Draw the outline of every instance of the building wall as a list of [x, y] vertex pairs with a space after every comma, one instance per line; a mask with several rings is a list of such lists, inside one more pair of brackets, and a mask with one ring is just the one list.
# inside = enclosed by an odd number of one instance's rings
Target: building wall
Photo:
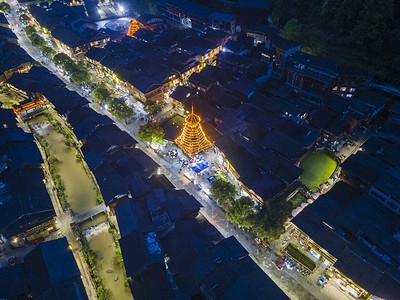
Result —
[[325, 97], [330, 93], [332, 84], [327, 84], [314, 79], [303, 75], [298, 73], [291, 70], [287, 70], [286, 86], [297, 91], [301, 98], [312, 101], [318, 103]]

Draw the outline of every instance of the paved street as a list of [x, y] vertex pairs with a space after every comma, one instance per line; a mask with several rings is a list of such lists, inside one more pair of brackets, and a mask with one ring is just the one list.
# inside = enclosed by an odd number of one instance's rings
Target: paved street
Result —
[[[139, 118], [146, 113], [139, 107], [136, 108], [137, 115], [133, 118], [131, 123], [127, 125], [125, 121], [121, 121], [114, 119], [116, 124], [136, 139], [141, 149], [156, 162], [161, 166], [165, 175], [174, 185], [178, 189], [184, 189], [198, 200], [203, 206], [201, 213], [226, 237], [234, 235], [250, 254], [251, 256], [272, 280], [292, 299], [346, 299], [346, 296], [333, 285], [329, 284], [324, 288], [319, 287], [316, 283], [320, 275], [323, 270], [319, 269], [313, 274], [308, 277], [303, 276], [298, 271], [285, 269], [279, 272], [275, 267], [273, 262], [277, 257], [275, 251], [279, 249], [279, 242], [275, 243], [269, 248], [259, 245], [254, 241], [254, 237], [246, 231], [227, 221], [224, 213], [220, 207], [201, 190], [197, 191], [194, 185], [184, 175], [179, 172], [180, 166], [174, 160], [169, 162], [168, 158], [160, 157], [155, 151], [148, 147], [141, 141], [136, 138], [139, 126], [144, 124]], [[15, 17], [15, 11], [13, 11], [11, 23], [14, 31], [18, 36], [21, 46], [35, 59], [39, 61], [44, 62], [44, 66], [66, 83], [68, 89], [75, 91], [92, 102], [92, 108], [101, 113], [112, 117], [107, 111], [94, 104], [91, 95], [86, 95], [79, 86], [70, 82], [55, 65], [41, 55], [39, 49], [32, 47], [22, 28], [18, 26]], [[86, 265], [82, 259], [81, 254], [78, 250], [74, 236], [70, 226], [71, 218], [70, 214], [61, 211], [57, 211], [59, 224], [63, 234], [67, 236], [69, 242], [73, 247], [73, 251], [84, 278], [84, 283], [90, 293], [91, 278], [86, 278], [88, 275]], [[155, 116], [158, 119], [169, 113], [170, 107], [168, 104], [162, 111]], [[9, 1], [9, 3], [16, 7], [16, 1]], [[59, 204], [58, 201], [53, 200], [56, 208]], [[360, 145], [356, 145], [353, 149], [347, 151], [352, 151]], [[201, 179], [205, 182], [206, 178]]]

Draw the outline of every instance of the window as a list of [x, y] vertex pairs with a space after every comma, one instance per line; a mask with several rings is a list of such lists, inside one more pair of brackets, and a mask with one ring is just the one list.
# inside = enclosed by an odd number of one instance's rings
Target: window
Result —
[[354, 95], [350, 94], [346, 94], [347, 99], [348, 98], [350, 98]]
[[355, 88], [350, 88], [350, 92], [355, 92]]
[[346, 87], [341, 87], [340, 90], [341, 91], [343, 92], [346, 91]]
[[394, 204], [390, 202], [386, 202], [386, 204], [390, 207], [395, 210], [399, 207]]

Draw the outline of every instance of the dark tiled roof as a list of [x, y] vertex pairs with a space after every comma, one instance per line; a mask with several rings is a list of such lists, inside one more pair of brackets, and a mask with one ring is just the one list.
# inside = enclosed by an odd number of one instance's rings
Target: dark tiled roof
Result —
[[400, 167], [400, 155], [399, 157], [400, 149], [400, 145], [388, 142], [383, 139], [376, 136], [373, 136], [366, 141], [362, 146], [363, 150], [367, 152], [373, 156], [395, 167]]
[[22, 299], [24, 295], [28, 294], [28, 287], [25, 275], [23, 263], [21, 263], [5, 267], [0, 268], [0, 299]]
[[276, 48], [278, 48], [287, 51], [296, 48], [301, 46], [296, 42], [291, 40], [289, 40], [284, 38], [280, 36], [278, 36], [275, 38]]
[[106, 56], [107, 52], [107, 50], [103, 48], [97, 47], [93, 47], [84, 55], [88, 58], [92, 60], [94, 60], [98, 62], [102, 61], [102, 59]]
[[14, 42], [18, 40], [17, 36], [14, 33], [10, 28], [6, 28], [2, 26], [0, 26], [0, 40], [4, 40], [2, 39], [9, 40], [15, 40]]
[[121, 238], [133, 231], [137, 230], [144, 233], [154, 231], [154, 227], [151, 220], [150, 216], [147, 210], [147, 206], [146, 202], [141, 199], [126, 198], [115, 206], [115, 212], [118, 222]]
[[110, 150], [119, 146], [124, 147], [122, 146], [130, 147], [134, 146], [136, 143], [134, 139], [130, 135], [124, 131], [120, 130], [116, 125], [112, 124], [107, 124], [98, 128], [92, 133], [87, 137], [86, 141], [81, 148], [82, 152], [85, 156], [85, 160], [87, 163], [90, 169], [94, 169], [105, 160], [106, 152]]
[[39, 167], [31, 167], [29, 168], [22, 168], [7, 177], [5, 181], [7, 191], [10, 196], [9, 199], [3, 200], [6, 195], [1, 198], [4, 204], [0, 206], [0, 226], [3, 236], [8, 238], [34, 227], [55, 217], [55, 212], [46, 188], [43, 182], [44, 177], [43, 170]]
[[323, 106], [324, 106], [338, 113], [344, 113], [349, 110], [349, 108], [353, 101], [348, 98], [346, 98], [339, 96], [335, 94], [330, 94], [330, 95], [326, 97], [323, 101]]
[[139, 275], [147, 269], [152, 267], [152, 265], [165, 267], [164, 261], [165, 255], [161, 248], [160, 242], [157, 236], [154, 232], [150, 233], [142, 233], [139, 231], [135, 230], [122, 237], [119, 241], [121, 247], [121, 251], [124, 258], [124, 263], [126, 271], [128, 277], [134, 277]]
[[51, 31], [51, 35], [56, 39], [60, 41], [64, 44], [71, 48], [73, 48], [81, 45], [88, 42], [87, 40], [68, 28], [67, 28], [63, 26], [59, 26], [57, 27]]
[[75, 92], [74, 92], [62, 87], [55, 87], [45, 92], [46, 98], [54, 105], [55, 109], [60, 115], [64, 115], [76, 108], [78, 109], [83, 106], [88, 104], [88, 100]]
[[106, 116], [98, 114], [89, 107], [83, 107], [78, 109], [73, 110], [67, 117], [68, 121], [71, 125], [76, 136], [78, 140], [80, 140], [86, 137], [90, 134], [99, 126], [107, 124], [113, 124], [112, 120]]
[[365, 152], [360, 151], [355, 154], [350, 156], [342, 165], [342, 169], [349, 175], [358, 178], [367, 184], [371, 184], [377, 180], [389, 169], [389, 165], [371, 156]]
[[28, 166], [32, 165], [39, 166], [43, 163], [43, 160], [41, 154], [34, 141], [25, 141], [21, 142], [17, 142], [10, 144], [6, 151], [0, 151], [3, 156], [5, 154], [7, 158], [7, 162], [10, 172], [14, 172], [21, 167]]
[[6, 25], [9, 26], [8, 20], [7, 19], [4, 14], [5, 13], [0, 13], [0, 24]]
[[324, 130], [339, 137], [350, 128], [350, 124], [346, 120], [342, 120], [338, 114], [339, 113], [334, 112], [323, 107], [324, 108], [319, 108], [312, 114], [311, 118], [310, 125], [319, 130]]
[[170, 96], [170, 98], [171, 98], [182, 103], [184, 99], [190, 96], [193, 92], [191, 88], [184, 86], [178, 86]]
[[234, 14], [224, 13], [213, 11], [209, 16], [210, 19], [222, 21], [229, 22], [233, 22], [236, 16]]
[[129, 190], [128, 183], [121, 175], [117, 173], [111, 165], [107, 163], [103, 163], [94, 170], [92, 170], [98, 184], [101, 192], [103, 196], [104, 201], [107, 206], [111, 203], [117, 198], [124, 197], [129, 194]]
[[338, 66], [338, 62], [335, 60], [325, 57], [319, 56], [315, 56], [308, 54], [304, 52], [299, 51], [297, 52], [291, 56], [294, 62], [307, 66], [313, 67], [330, 72], [334, 73], [337, 70]]
[[23, 64], [34, 61], [24, 50], [17, 45], [12, 43], [5, 43], [1, 44], [0, 42], [0, 71], [3, 72], [15, 68], [17, 68]]
[[36, 246], [30, 253], [25, 256], [24, 261], [27, 277], [31, 288], [31, 292], [33, 297], [52, 299], [70, 300], [88, 299], [81, 278], [80, 272], [71, 251], [68, 247], [68, 243], [66, 237], [41, 243]]
[[[16, 125], [17, 124], [16, 117], [12, 109], [8, 109], [0, 108], [0, 125], [7, 124], [7, 125], [14, 124]], [[1, 146], [1, 141], [0, 143], [0, 148]]]

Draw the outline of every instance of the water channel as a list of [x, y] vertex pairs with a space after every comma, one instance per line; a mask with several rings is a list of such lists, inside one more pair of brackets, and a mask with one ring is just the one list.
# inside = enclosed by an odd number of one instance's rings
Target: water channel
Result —
[[[96, 198], [96, 186], [89, 174], [87, 174], [81, 162], [77, 161], [75, 149], [66, 145], [64, 136], [53, 127], [47, 120], [45, 116], [39, 116], [30, 120], [28, 124], [48, 143], [51, 154], [59, 159], [58, 172], [64, 185], [68, 203], [74, 214], [80, 214], [97, 205]], [[115, 246], [112, 234], [108, 232], [109, 226], [105, 215], [99, 215], [90, 220], [86, 221], [80, 226], [89, 244], [89, 247], [96, 253], [99, 273], [105, 288], [110, 291], [110, 299], [115, 300], [119, 300], [132, 299], [129, 289], [124, 287], [124, 278], [122, 269], [117, 266], [115, 262]]]

